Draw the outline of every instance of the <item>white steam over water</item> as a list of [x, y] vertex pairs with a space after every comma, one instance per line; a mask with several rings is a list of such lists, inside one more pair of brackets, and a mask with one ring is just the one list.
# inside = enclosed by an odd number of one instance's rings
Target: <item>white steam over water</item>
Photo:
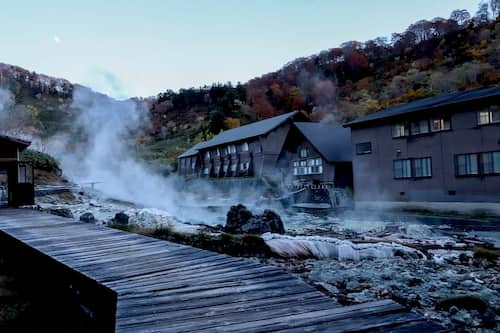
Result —
[[156, 207], [175, 214], [177, 205], [174, 201], [172, 180], [167, 179], [149, 170], [142, 164], [134, 159], [130, 150], [134, 143], [130, 141], [131, 133], [148, 124], [147, 109], [131, 100], [117, 101], [102, 95], [97, 94], [86, 88], [76, 88], [73, 97], [72, 107], [79, 110], [80, 114], [75, 126], [74, 133], [88, 139], [84, 142], [79, 142], [74, 146], [68, 145], [68, 138], [58, 138], [59, 150], [56, 145], [52, 144], [53, 151], [61, 162], [63, 170], [68, 177], [77, 183], [100, 182], [96, 187], [105, 195], [113, 198], [131, 202], [148, 207]]

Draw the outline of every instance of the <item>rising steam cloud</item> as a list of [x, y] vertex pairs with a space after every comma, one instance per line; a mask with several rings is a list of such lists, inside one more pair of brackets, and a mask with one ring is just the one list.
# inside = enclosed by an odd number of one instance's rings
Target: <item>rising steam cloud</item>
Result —
[[63, 142], [64, 149], [57, 154], [61, 162], [63, 170], [71, 179], [80, 184], [88, 182], [101, 182], [97, 187], [107, 196], [148, 206], [161, 208], [171, 211], [175, 208], [169, 188], [168, 180], [150, 171], [143, 165], [134, 159], [131, 150], [134, 142], [130, 135], [148, 123], [146, 108], [131, 100], [117, 101], [106, 96], [98, 94], [86, 88], [76, 88], [73, 97], [72, 107], [78, 110], [80, 114], [75, 125], [74, 135], [84, 139], [79, 142], [73, 143]]

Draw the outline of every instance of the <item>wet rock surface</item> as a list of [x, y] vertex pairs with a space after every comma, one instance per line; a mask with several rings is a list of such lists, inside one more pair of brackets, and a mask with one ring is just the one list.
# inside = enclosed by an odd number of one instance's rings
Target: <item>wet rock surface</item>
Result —
[[236, 234], [262, 234], [268, 232], [280, 234], [284, 234], [285, 232], [284, 225], [279, 215], [271, 210], [264, 210], [263, 214], [255, 215], [243, 205], [239, 204], [240, 205], [232, 206], [227, 214], [226, 224], [224, 228], [225, 232]]
[[74, 217], [70, 209], [68, 208], [59, 208], [55, 207], [47, 210], [47, 212], [53, 215], [55, 215], [67, 218], [74, 218]]
[[266, 263], [275, 265], [300, 277], [321, 291], [331, 296], [341, 304], [348, 305], [384, 299], [392, 299], [410, 308], [423, 314], [428, 318], [437, 320], [450, 328], [471, 332], [498, 332], [500, 328], [500, 274], [499, 263], [485, 260], [472, 260], [466, 264], [446, 261], [441, 263], [435, 262], [430, 254], [429, 259], [417, 259], [409, 260], [401, 258], [381, 259], [374, 259], [358, 261], [318, 260], [279, 260], [273, 259], [265, 260]]
[[96, 220], [93, 214], [89, 212], [80, 215], [79, 220], [83, 222], [90, 223], [95, 223], [96, 221]]
[[113, 218], [113, 223], [116, 223], [120, 225], [128, 225], [129, 221], [129, 216], [123, 212], [118, 212], [120, 213], [116, 213], [114, 219]]

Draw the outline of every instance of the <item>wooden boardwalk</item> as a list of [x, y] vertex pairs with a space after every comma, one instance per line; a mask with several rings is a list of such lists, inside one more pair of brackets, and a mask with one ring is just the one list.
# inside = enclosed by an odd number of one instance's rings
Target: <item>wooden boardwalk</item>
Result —
[[[440, 326], [423, 320], [421, 316], [407, 311], [400, 305], [390, 300], [385, 300], [344, 307], [300, 280], [276, 268], [262, 265], [251, 260], [232, 257], [177, 244], [29, 210], [13, 209], [0, 209], [0, 236], [53, 261], [73, 274], [71, 287], [80, 282], [81, 293], [88, 293], [87, 298], [90, 310], [109, 317], [108, 331], [125, 332], [267, 332], [271, 331], [294, 332], [341, 332], [379, 329], [399, 332], [440, 331]], [[97, 292], [88, 291], [95, 287], [101, 291]], [[98, 310], [92, 309], [93, 304], [97, 304]], [[108, 299], [100, 301], [99, 297]]]

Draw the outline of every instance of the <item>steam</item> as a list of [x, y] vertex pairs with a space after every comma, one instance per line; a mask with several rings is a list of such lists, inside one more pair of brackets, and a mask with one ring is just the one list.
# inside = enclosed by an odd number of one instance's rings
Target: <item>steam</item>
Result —
[[148, 169], [133, 158], [132, 149], [134, 142], [133, 134], [148, 124], [147, 111], [145, 107], [131, 100], [117, 101], [82, 87], [76, 87], [73, 95], [72, 108], [77, 109], [80, 115], [76, 122], [72, 138], [65, 138], [73, 141], [78, 138], [77, 142], [68, 141], [63, 143], [57, 155], [67, 176], [77, 183], [98, 182], [97, 187], [104, 194], [113, 198], [136, 203], [146, 206], [160, 208], [171, 212], [175, 207], [172, 198], [172, 194], [167, 191], [168, 181]]
[[[107, 197], [133, 203], [143, 207], [160, 209], [182, 221], [209, 224], [220, 222], [220, 212], [206, 209], [210, 199], [218, 200], [214, 206], [222, 206], [221, 194], [208, 184], [201, 181], [192, 182], [188, 185], [175, 176], [164, 177], [135, 157], [133, 152], [137, 148], [135, 136], [150, 125], [147, 106], [133, 100], [118, 101], [105, 95], [99, 94], [87, 88], [75, 86], [71, 108], [78, 110], [79, 116], [70, 134], [54, 137], [48, 144], [49, 152], [59, 160], [66, 176], [76, 183], [82, 185], [96, 183], [94, 187]], [[229, 193], [230, 198], [224, 206], [234, 204], [239, 198], [239, 193]]]
[[9, 132], [10, 128], [9, 124], [10, 124], [9, 118], [11, 117], [9, 110], [14, 103], [14, 98], [11, 92], [8, 90], [4, 88], [0, 88], [0, 132], [5, 133]]
[[[5, 110], [13, 104], [13, 100], [14, 100], [12, 93], [8, 90], [4, 88], [0, 88], [0, 117], [3, 117], [5, 114]], [[0, 118], [1, 119], [3, 120], [3, 118]]]

